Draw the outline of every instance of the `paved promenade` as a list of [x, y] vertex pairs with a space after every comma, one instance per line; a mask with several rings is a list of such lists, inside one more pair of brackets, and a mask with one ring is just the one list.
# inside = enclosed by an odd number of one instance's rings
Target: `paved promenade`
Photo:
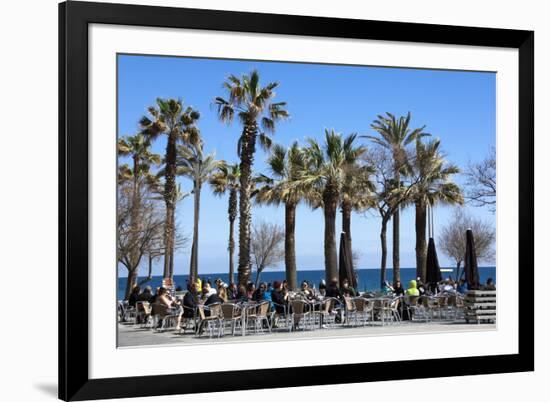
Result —
[[432, 322], [428, 323], [404, 321], [403, 323], [382, 326], [377, 323], [363, 327], [340, 327], [328, 329], [321, 329], [291, 332], [280, 330], [275, 330], [271, 333], [266, 332], [257, 334], [249, 334], [245, 336], [236, 336], [226, 335], [221, 338], [210, 338], [205, 334], [199, 338], [189, 332], [183, 336], [173, 331], [158, 333], [148, 329], [135, 328], [133, 325], [119, 324], [118, 347], [155, 346], [180, 344], [182, 345], [191, 344], [218, 343], [273, 341], [320, 338], [325, 337], [330, 338], [367, 336], [398, 335], [429, 333], [464, 332], [496, 330], [496, 324], [474, 324], [443, 322]]

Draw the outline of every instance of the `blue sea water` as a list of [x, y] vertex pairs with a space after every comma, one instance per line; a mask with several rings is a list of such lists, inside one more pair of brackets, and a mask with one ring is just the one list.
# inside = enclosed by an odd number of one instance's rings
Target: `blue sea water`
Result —
[[[380, 269], [357, 269], [358, 279], [358, 290], [362, 292], [379, 289], [380, 279]], [[303, 270], [297, 272], [298, 283], [306, 279], [313, 286], [318, 287], [319, 282], [326, 276], [324, 270]], [[280, 281], [284, 279], [285, 275], [284, 271], [264, 271], [261, 275], [261, 281], [269, 282]], [[493, 278], [496, 284], [496, 267], [479, 267], [480, 283], [485, 283], [488, 278]], [[401, 268], [401, 280], [405, 289], [410, 279], [415, 279], [416, 273], [416, 268]], [[198, 275], [204, 280], [210, 279], [213, 283], [217, 278], [221, 278], [224, 282], [229, 283], [228, 273], [210, 273], [212, 274]], [[117, 296], [119, 300], [123, 298], [127, 281], [127, 277], [119, 277], [118, 281]], [[175, 285], [185, 288], [188, 275], [174, 275]], [[146, 285], [152, 286], [153, 290], [157, 287], [161, 286], [162, 280], [162, 276], [154, 276]], [[451, 272], [442, 272], [443, 279], [451, 276], [455, 280], [456, 274], [456, 269]], [[392, 269], [387, 269], [387, 280], [391, 282], [393, 281]], [[255, 272], [251, 279], [256, 280]]]

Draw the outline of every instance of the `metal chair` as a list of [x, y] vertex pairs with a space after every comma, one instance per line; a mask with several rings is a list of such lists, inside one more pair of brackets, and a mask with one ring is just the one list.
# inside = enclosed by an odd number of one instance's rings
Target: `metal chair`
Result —
[[152, 314], [152, 308], [149, 302], [143, 301], [137, 301], [136, 304], [136, 308], [135, 325], [142, 328], [146, 327], [150, 325], [150, 321], [152, 321], [151, 312]]
[[355, 314], [359, 322], [364, 326], [368, 323], [370, 314], [372, 319], [373, 307], [373, 303], [369, 300], [365, 298], [361, 297], [356, 297], [352, 299], [356, 309]]
[[231, 333], [234, 337], [236, 328], [243, 325], [243, 312], [242, 308], [238, 305], [234, 303], [224, 303], [221, 305], [222, 317], [222, 336], [224, 333], [226, 324], [229, 323], [231, 328]]
[[255, 305], [253, 308], [248, 310], [245, 318], [247, 329], [250, 324], [253, 324], [254, 333], [257, 333], [258, 331], [263, 332], [263, 324], [265, 323], [269, 332], [271, 332], [271, 325], [268, 316], [270, 305], [270, 301], [264, 301]]
[[[296, 330], [300, 326], [304, 330], [311, 326], [312, 330], [314, 325], [314, 320], [311, 305], [303, 300], [296, 299], [291, 301], [292, 311], [292, 318], [293, 326]], [[302, 323], [302, 325], [299, 324]]]
[[358, 321], [357, 308], [355, 304], [355, 300], [349, 297], [344, 297], [344, 325], [348, 325], [353, 326], [354, 324], [357, 325]]
[[[338, 312], [335, 307], [336, 307], [338, 303], [337, 299], [330, 297], [325, 297], [321, 302], [319, 306], [319, 310], [314, 310], [314, 321], [316, 325], [318, 321], [320, 327], [327, 328], [332, 328], [336, 326], [336, 317], [338, 314]], [[318, 316], [318, 320], [316, 319]]]
[[[290, 307], [288, 304], [282, 305], [272, 302], [274, 309], [271, 314], [272, 328], [281, 328], [288, 329], [289, 333], [292, 329], [293, 325], [292, 316], [290, 312]], [[284, 327], [279, 326], [280, 322], [284, 324]]]
[[208, 306], [201, 304], [197, 306], [198, 315], [197, 336], [200, 337], [204, 331], [208, 331], [210, 339], [213, 337], [214, 331], [218, 331], [218, 337], [220, 337], [222, 332], [222, 312], [220, 303], [214, 303]]
[[178, 319], [180, 315], [173, 309], [168, 307], [163, 304], [158, 303], [154, 303], [151, 305], [152, 309], [151, 314], [153, 318], [153, 329], [159, 332], [163, 332], [164, 330], [176, 328], [176, 324]]

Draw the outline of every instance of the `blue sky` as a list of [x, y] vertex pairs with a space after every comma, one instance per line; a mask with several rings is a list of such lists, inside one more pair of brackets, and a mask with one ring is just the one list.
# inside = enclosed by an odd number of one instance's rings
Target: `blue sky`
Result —
[[[180, 98], [201, 112], [199, 126], [208, 152], [215, 152], [218, 159], [237, 161], [236, 144], [241, 128], [236, 120], [230, 127], [218, 121], [212, 99], [223, 94], [222, 83], [229, 74], [239, 75], [258, 69], [262, 82], [279, 81], [275, 100], [287, 102], [291, 118], [279, 124], [273, 140], [284, 145], [310, 137], [322, 138], [325, 128], [333, 129], [346, 135], [350, 133], [373, 134], [370, 124], [377, 114], [389, 112], [402, 116], [411, 110], [413, 127], [426, 125], [426, 131], [439, 138], [449, 161], [463, 167], [469, 162], [483, 159], [496, 142], [496, 74], [487, 72], [471, 72], [352, 66], [148, 56], [118, 55], [118, 136], [135, 134], [138, 130], [138, 121], [157, 97]], [[199, 253], [199, 274], [227, 271], [227, 197], [214, 197], [209, 187], [205, 186], [202, 193]], [[321, 210], [311, 211], [307, 206], [299, 206], [297, 214], [296, 244], [298, 269], [323, 269], [323, 223]], [[359, 268], [378, 268], [380, 259], [379, 231], [380, 219], [374, 212], [354, 213], [352, 220], [353, 247], [360, 253]], [[410, 207], [401, 213], [401, 267], [414, 267], [414, 211]], [[261, 220], [284, 224], [284, 208], [254, 206], [253, 222]], [[192, 196], [177, 204], [177, 219], [182, 230], [190, 235], [192, 231]], [[434, 211], [436, 239], [439, 227], [446, 225], [452, 214], [452, 208], [439, 206]], [[189, 249], [176, 254], [175, 265], [176, 274], [188, 273]], [[471, 214], [494, 223], [495, 215], [485, 208], [466, 207]], [[265, 153], [259, 148], [256, 157], [255, 170], [265, 172]], [[165, 147], [165, 139], [161, 138], [154, 143], [153, 150], [162, 155]], [[185, 178], [177, 178], [185, 192], [190, 190], [191, 182]], [[453, 262], [440, 252], [440, 264], [451, 267]], [[388, 246], [391, 254], [391, 230], [388, 230]], [[161, 266], [155, 266], [154, 274], [162, 273]], [[338, 217], [337, 230], [342, 225]], [[460, 183], [464, 180], [458, 176], [456, 181]], [[273, 269], [284, 269], [282, 265]]]

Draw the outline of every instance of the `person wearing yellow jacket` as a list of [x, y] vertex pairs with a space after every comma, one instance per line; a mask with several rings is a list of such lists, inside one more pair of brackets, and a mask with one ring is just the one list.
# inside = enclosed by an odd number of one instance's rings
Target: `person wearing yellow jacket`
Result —
[[196, 286], [197, 292], [199, 295], [202, 291], [202, 282], [200, 278], [197, 278], [196, 281]]
[[409, 286], [407, 290], [406, 291], [406, 295], [409, 296], [419, 296], [420, 294], [418, 289], [417, 288], [417, 284], [416, 280], [412, 280], [409, 282]]

